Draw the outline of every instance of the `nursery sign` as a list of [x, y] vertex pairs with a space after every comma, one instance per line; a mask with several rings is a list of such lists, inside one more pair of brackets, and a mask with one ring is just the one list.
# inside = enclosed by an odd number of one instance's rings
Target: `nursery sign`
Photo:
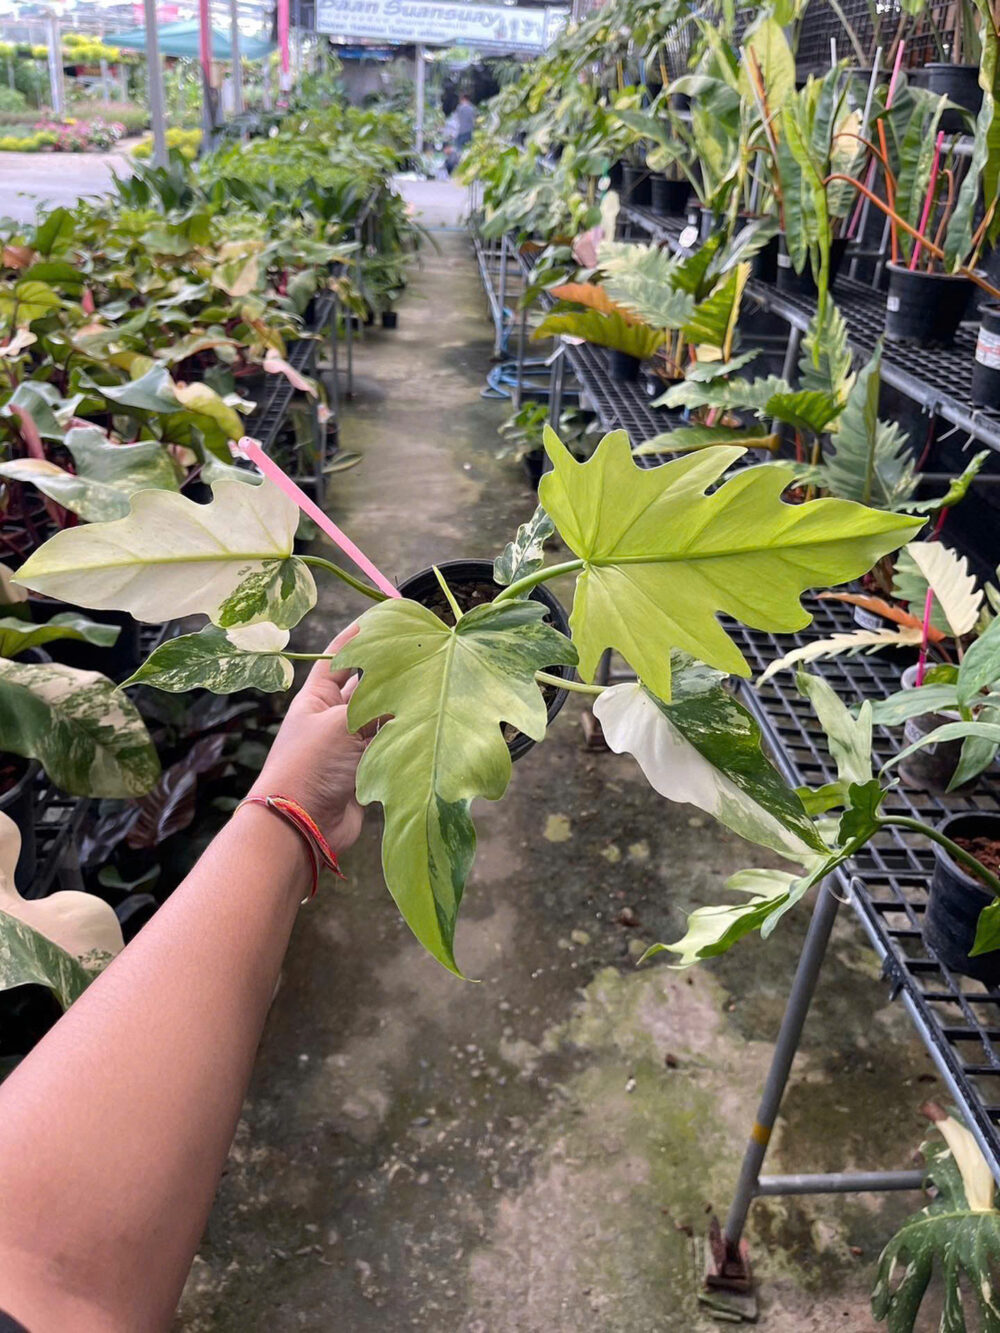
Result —
[[316, 0], [316, 31], [348, 37], [434, 45], [460, 44], [498, 46], [506, 49], [543, 50], [565, 20], [565, 12], [498, 5], [431, 3], [426, 0]]

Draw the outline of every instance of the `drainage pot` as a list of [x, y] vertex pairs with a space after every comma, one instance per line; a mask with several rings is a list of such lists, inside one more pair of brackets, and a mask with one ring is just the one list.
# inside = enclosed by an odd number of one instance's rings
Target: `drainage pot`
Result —
[[771, 284], [776, 284], [778, 277], [779, 247], [779, 236], [773, 236], [767, 242], [751, 259], [751, 276], [756, 280]]
[[983, 306], [981, 313], [981, 322], [976, 345], [971, 387], [972, 402], [978, 406], [1000, 408], [1000, 303], [990, 303]]
[[[456, 560], [439, 563], [438, 567], [463, 612], [492, 601], [501, 590], [493, 579], [493, 562], [488, 560]], [[400, 593], [428, 608], [448, 624], [454, 624], [452, 610], [431, 567], [410, 577], [399, 586]], [[543, 585], [538, 585], [529, 592], [531, 600], [539, 602], [546, 607], [545, 622], [568, 638], [571, 630], [565, 611], [554, 595]], [[536, 742], [507, 724], [502, 729], [512, 759], [518, 759], [530, 750]], [[541, 687], [546, 704], [548, 723], [552, 722], [566, 701], [568, 691], [546, 685]], [[549, 673], [570, 681], [573, 676], [573, 668], [561, 664], [548, 668]]]
[[911, 271], [903, 265], [891, 262], [886, 266], [889, 276], [884, 335], [891, 340], [916, 342], [926, 347], [951, 345], [965, 311], [969, 296], [970, 280], [960, 275]]
[[[959, 739], [950, 741], [938, 741], [917, 751], [899, 762], [897, 769], [902, 783], [907, 787], [935, 793], [945, 793], [960, 760], [963, 742]], [[962, 719], [954, 712], [929, 712], [906, 720], [903, 727], [904, 747], [913, 744], [939, 727]], [[901, 684], [904, 689], [916, 688], [917, 665], [911, 665], [902, 673]]]
[[[779, 234], [776, 260], [777, 274], [777, 285], [780, 290], [806, 297], [817, 297], [818, 291], [811, 267], [808, 262], [802, 273], [796, 273], [788, 253], [784, 234]], [[829, 287], [833, 286], [841, 266], [847, 244], [846, 236], [831, 239], [829, 267]]]
[[674, 215], [684, 215], [691, 190], [690, 183], [686, 180], [671, 180], [658, 173], [651, 176], [651, 208], [654, 213], [661, 216]]
[[651, 184], [650, 173], [646, 167], [636, 167], [626, 163], [623, 167], [622, 184], [622, 198], [624, 202], [637, 206], [648, 206], [651, 201]]
[[33, 882], [37, 867], [37, 847], [35, 817], [35, 788], [40, 769], [39, 762], [3, 753], [0, 757], [0, 810], [15, 822], [21, 834], [21, 849], [14, 876], [16, 889], [24, 894]]
[[398, 326], [398, 312], [391, 310], [386, 310], [381, 313], [381, 320], [382, 328], [388, 330], [395, 330]]
[[[980, 912], [995, 901], [993, 894], [977, 879], [960, 866], [946, 850], [934, 843], [935, 864], [923, 928], [924, 940], [945, 967], [990, 985], [1000, 985], [1000, 950], [970, 958]], [[1000, 814], [967, 813], [953, 816], [940, 825], [940, 831], [951, 840], [970, 841], [984, 839], [987, 845], [1000, 842]], [[977, 856], [976, 846], [967, 848]]]
[[[919, 83], [935, 96], [946, 95], [949, 100], [965, 110], [977, 115], [982, 105], [983, 90], [979, 82], [979, 66], [974, 64], [953, 64], [941, 62], [929, 62], [920, 72]], [[939, 128], [946, 133], [957, 133], [968, 132], [968, 123], [958, 110], [946, 109], [939, 122]]]

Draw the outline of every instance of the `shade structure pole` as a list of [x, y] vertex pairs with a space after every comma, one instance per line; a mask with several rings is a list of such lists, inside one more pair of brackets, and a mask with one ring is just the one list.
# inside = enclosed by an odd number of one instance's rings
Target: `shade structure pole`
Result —
[[165, 102], [163, 84], [162, 64], [160, 58], [156, 11], [156, 0], [143, 0], [145, 27], [148, 89], [153, 138], [153, 152], [152, 161], [155, 166], [165, 166], [167, 162], [165, 123]]
[[231, 38], [231, 72], [234, 114], [238, 116], [243, 113], [243, 91], [239, 25], [237, 0], [230, 0]]
[[424, 147], [425, 84], [425, 71], [424, 48], [423, 44], [417, 44], [415, 52], [415, 150], [418, 155], [423, 153]]
[[279, 88], [282, 95], [287, 95], [291, 87], [289, 48], [289, 0], [277, 0], [277, 31], [280, 59]]
[[210, 0], [199, 0], [199, 59], [202, 75], [202, 89], [203, 93], [202, 106], [203, 151], [209, 147], [215, 124], [215, 118], [212, 97], [212, 37]]
[[61, 44], [58, 16], [53, 12], [48, 17], [48, 65], [50, 81], [50, 94], [53, 113], [57, 116], [61, 116], [65, 110], [63, 91]]

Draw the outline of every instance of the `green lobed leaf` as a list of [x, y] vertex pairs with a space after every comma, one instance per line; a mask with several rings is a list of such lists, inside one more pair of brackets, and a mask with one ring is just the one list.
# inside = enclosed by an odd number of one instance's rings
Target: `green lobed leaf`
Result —
[[539, 497], [567, 545], [585, 563], [577, 581], [571, 621], [585, 679], [591, 679], [602, 652], [610, 646], [623, 653], [643, 682], [661, 699], [670, 700], [670, 649], [676, 647], [720, 670], [748, 676], [746, 659], [715, 617], [720, 611], [759, 629], [790, 633], [811, 621], [798, 599], [807, 588], [843, 582], [866, 571], [883, 554], [901, 544], [918, 524], [914, 520], [878, 513], [847, 502], [826, 499], [793, 506], [780, 502], [789, 475], [784, 467], [768, 465], [737, 472], [710, 494], [704, 493], [744, 451], [733, 447], [713, 447], [644, 472], [633, 460], [625, 431], [607, 434], [586, 464], [575, 461], [550, 428], [545, 428], [545, 447], [554, 467], [540, 482]]
[[980, 692], [1000, 680], [1000, 618], [995, 618], [970, 646], [960, 664], [954, 693], [959, 707], [971, 706]]
[[538, 506], [529, 522], [519, 526], [514, 540], [506, 545], [503, 552], [494, 560], [494, 578], [497, 583], [506, 586], [540, 569], [544, 564], [544, 542], [555, 533], [555, 525], [542, 506]]
[[[18, 584], [78, 605], [130, 611], [138, 620], [157, 622], [200, 612], [214, 619], [244, 581], [270, 570], [267, 581], [273, 592], [275, 571], [291, 559], [299, 512], [294, 502], [270, 481], [254, 487], [226, 479], [215, 484], [211, 504], [198, 504], [181, 495], [161, 490], [143, 490], [133, 496], [129, 516], [112, 522], [91, 524], [62, 531], [43, 545], [18, 571]], [[302, 589], [313, 581], [306, 567], [296, 571], [294, 586], [298, 605], [302, 605]]]
[[721, 674], [677, 653], [672, 664], [673, 698], [667, 704], [635, 682], [607, 688], [594, 702], [593, 709], [611, 751], [632, 754], [655, 791], [672, 801], [692, 803], [749, 841], [799, 861], [827, 850], [794, 789], [788, 786], [762, 752], [760, 729], [749, 712], [723, 687]]
[[14, 617], [0, 617], [0, 657], [9, 658], [49, 642], [63, 640], [86, 642], [103, 647], [111, 647], [117, 640], [121, 631], [118, 626], [95, 622], [84, 616], [73, 612], [55, 614], [48, 622], [37, 624]]
[[293, 680], [293, 669], [290, 661], [278, 652], [246, 651], [232, 642], [224, 630], [209, 624], [196, 634], [182, 635], [167, 640], [157, 648], [123, 685], [145, 684], [168, 692], [181, 692], [200, 687], [222, 695], [244, 689], [256, 689], [266, 692], [280, 692], [289, 689]]
[[546, 729], [546, 707], [533, 673], [549, 665], [575, 663], [576, 653], [571, 642], [543, 622], [546, 608], [537, 602], [517, 600], [476, 607], [451, 628], [417, 602], [395, 598], [372, 607], [360, 618], [358, 634], [343, 648], [331, 667], [351, 667], [364, 672], [349, 705], [348, 720], [353, 731], [376, 719], [390, 715], [369, 744], [358, 768], [357, 795], [362, 804], [380, 801], [386, 814], [382, 856], [386, 883], [405, 920], [425, 948], [447, 968], [461, 976], [454, 955], [454, 929], [465, 881], [475, 853], [475, 831], [468, 811], [475, 796], [496, 800], [504, 794], [511, 772], [511, 758], [500, 728], [505, 721], [537, 741]]
[[73, 796], [132, 797], [143, 794], [156, 782], [160, 769], [156, 751], [140, 716], [131, 701], [108, 679], [98, 674], [51, 663], [27, 664], [0, 659], [0, 747], [9, 752], [39, 760], [52, 782]]

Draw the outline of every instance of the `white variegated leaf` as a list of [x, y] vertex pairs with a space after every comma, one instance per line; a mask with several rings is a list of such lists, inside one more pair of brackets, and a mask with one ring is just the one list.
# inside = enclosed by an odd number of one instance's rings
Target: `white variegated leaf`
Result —
[[870, 652], [886, 646], [902, 647], [920, 644], [922, 635], [919, 628], [903, 627], [899, 629], [871, 630], [859, 630], [841, 633], [818, 639], [793, 650], [771, 663], [758, 679], [756, 683], [759, 687], [778, 672], [800, 663], [810, 662], [833, 656], [850, 655], [860, 652]]
[[292, 663], [280, 653], [289, 634], [270, 624], [226, 631], [210, 624], [196, 634], [177, 636], [162, 643], [125, 683], [149, 685], [168, 692], [183, 692], [202, 687], [220, 695], [251, 688], [267, 692], [280, 692], [290, 688], [293, 678]]
[[905, 548], [930, 586], [954, 637], [960, 637], [971, 632], [976, 625], [984, 594], [977, 588], [975, 577], [969, 573], [967, 559], [939, 542], [911, 542]]

